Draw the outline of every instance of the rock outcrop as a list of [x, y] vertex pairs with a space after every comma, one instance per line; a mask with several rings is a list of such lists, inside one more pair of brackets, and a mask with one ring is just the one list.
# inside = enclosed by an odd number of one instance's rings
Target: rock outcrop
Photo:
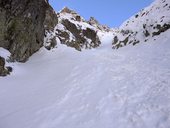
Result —
[[7, 66], [9, 67], [5, 67], [5, 59], [4, 58], [0, 56], [0, 76], [6, 76], [10, 74], [11, 71], [12, 73], [12, 67]]
[[0, 47], [7, 49], [11, 52], [11, 61], [15, 61], [24, 62], [43, 45], [44, 33], [44, 23], [46, 11], [47, 7], [49, 6], [48, 1], [42, 0], [0, 0]]
[[101, 25], [94, 17], [90, 17], [89, 21], [87, 21], [89, 24], [102, 31], [108, 32], [111, 31], [109, 27], [106, 25]]
[[79, 51], [80, 51], [83, 49], [89, 49], [98, 47], [100, 44], [101, 43], [97, 34], [97, 32], [99, 29], [95, 27], [90, 24], [74, 11], [69, 9], [69, 8], [66, 7], [63, 9], [58, 13], [57, 14], [58, 19], [58, 23], [55, 28], [53, 32], [49, 31], [46, 31], [45, 46], [48, 49], [50, 49], [55, 46], [53, 42], [55, 42], [55, 38], [56, 38], [61, 42], [59, 43], [64, 44], [68, 46], [68, 47], [72, 47]]
[[5, 76], [6, 75], [5, 70], [5, 59], [4, 58], [0, 56], [0, 76]]

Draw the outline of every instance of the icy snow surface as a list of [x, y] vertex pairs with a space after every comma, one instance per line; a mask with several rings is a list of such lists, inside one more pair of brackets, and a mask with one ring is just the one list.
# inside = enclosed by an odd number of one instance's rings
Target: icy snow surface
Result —
[[14, 72], [9, 76], [4, 78], [0, 78], [0, 128], [169, 128], [170, 126], [170, 49], [170, 39], [169, 37], [170, 31], [168, 31], [163, 35], [162, 35], [155, 41], [150, 40], [148, 43], [142, 43], [136, 46], [128, 46], [118, 50], [111, 50], [111, 44], [112, 34], [99, 34], [102, 39], [102, 45], [100, 48], [91, 50], [85, 50], [82, 52], [75, 51], [74, 49], [61, 45], [58, 48], [48, 51], [43, 48], [37, 53], [32, 56], [28, 62], [24, 64], [18, 63], [9, 64], [14, 67]]

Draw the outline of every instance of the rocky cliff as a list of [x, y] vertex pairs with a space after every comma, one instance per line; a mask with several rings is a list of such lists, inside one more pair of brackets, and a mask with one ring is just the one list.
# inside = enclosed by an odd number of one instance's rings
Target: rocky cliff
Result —
[[46, 10], [49, 5], [46, 0], [0, 0], [0, 47], [7, 49], [11, 52], [11, 56], [9, 60], [14, 61], [24, 62], [43, 45], [44, 31], [44, 22], [45, 18]]
[[[7, 49], [11, 54], [8, 60], [9, 61], [13, 61], [24, 62], [28, 60], [28, 58], [42, 47], [44, 42], [44, 36], [45, 30], [49, 30], [53, 28], [56, 25], [57, 21], [56, 15], [51, 7], [48, 2], [49, 1], [43, 0], [4, 0], [0, 0], [0, 47]], [[5, 60], [0, 54], [0, 76], [4, 76], [8, 74], [11, 70], [11, 68], [7, 67], [5, 67]]]

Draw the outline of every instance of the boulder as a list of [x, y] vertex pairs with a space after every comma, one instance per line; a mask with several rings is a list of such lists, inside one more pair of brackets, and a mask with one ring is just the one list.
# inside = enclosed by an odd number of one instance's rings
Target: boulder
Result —
[[5, 59], [4, 58], [0, 56], [0, 76], [5, 76], [9, 74], [8, 68], [7, 70], [5, 67]]

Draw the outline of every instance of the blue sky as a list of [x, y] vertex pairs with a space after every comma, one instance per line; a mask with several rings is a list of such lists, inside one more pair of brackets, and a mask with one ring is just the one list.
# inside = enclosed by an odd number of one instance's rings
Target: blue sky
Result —
[[54, 9], [57, 11], [61, 10], [64, 6], [66, 6], [76, 11], [77, 12], [87, 20], [88, 20], [90, 16], [92, 16], [96, 18], [101, 24], [105, 24], [111, 27], [117, 27], [121, 24], [127, 19], [139, 11], [143, 8], [147, 6], [155, 0], [49, 0]]

